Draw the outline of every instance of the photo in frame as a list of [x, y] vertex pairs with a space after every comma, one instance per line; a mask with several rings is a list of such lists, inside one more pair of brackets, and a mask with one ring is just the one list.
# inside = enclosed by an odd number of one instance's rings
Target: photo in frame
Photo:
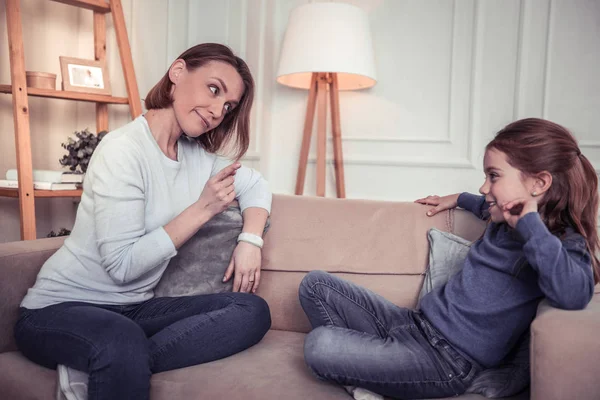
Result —
[[62, 86], [64, 91], [72, 91], [88, 93], [111, 95], [111, 90], [108, 73], [105, 62], [101, 61], [83, 59], [60, 56], [61, 71], [62, 77]]

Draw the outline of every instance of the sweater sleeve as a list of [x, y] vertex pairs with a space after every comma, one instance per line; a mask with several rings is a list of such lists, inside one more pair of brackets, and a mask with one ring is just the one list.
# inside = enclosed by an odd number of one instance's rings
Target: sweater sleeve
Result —
[[528, 262], [538, 272], [538, 281], [540, 288], [552, 306], [557, 308], [569, 310], [576, 310], [585, 308], [593, 296], [594, 288], [594, 279], [591, 264], [591, 258], [584, 240], [580, 235], [573, 235], [563, 241], [551, 234], [541, 219], [538, 213], [528, 213], [519, 220], [516, 229], [525, 241], [523, 249]]
[[92, 178], [90, 182], [94, 200], [94, 213], [97, 243], [102, 265], [113, 280], [118, 284], [125, 284], [138, 278], [159, 266], [176, 254], [175, 246], [162, 226], [148, 232], [145, 225], [145, 208], [146, 202], [142, 169], [140, 157], [135, 148], [125, 146], [120, 142], [108, 143], [96, 153], [88, 171]]
[[[236, 194], [236, 198], [240, 204], [240, 208], [242, 212], [247, 208], [252, 207], [257, 207], [265, 209], [270, 213], [271, 208], [272, 196], [268, 183], [259, 172], [251, 168], [241, 166], [236, 172], [234, 185]], [[232, 163], [232, 161], [222, 157], [217, 156], [213, 165], [211, 176], [212, 177], [224, 168]]]
[[464, 192], [460, 194], [457, 202], [458, 206], [473, 213], [477, 217], [483, 220], [487, 220], [489, 217], [489, 204], [485, 201], [485, 197], [472, 194], [467, 192]]

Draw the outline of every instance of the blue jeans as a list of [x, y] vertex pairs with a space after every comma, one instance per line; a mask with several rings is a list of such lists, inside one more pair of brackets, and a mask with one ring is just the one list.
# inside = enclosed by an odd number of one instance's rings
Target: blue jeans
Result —
[[417, 311], [397, 306], [380, 296], [366, 289], [322, 271], [311, 271], [302, 281], [299, 291], [300, 302], [314, 329], [306, 338], [304, 350], [306, 363], [319, 378], [336, 382], [343, 385], [358, 386], [386, 396], [407, 399], [445, 397], [463, 394], [481, 369], [478, 363], [458, 351]]
[[268, 305], [263, 299], [255, 295], [243, 293], [221, 293], [217, 294], [182, 297], [169, 297], [155, 298], [140, 304], [116, 306], [100, 305], [77, 302], [67, 302], [38, 309], [20, 309], [20, 315], [15, 327], [15, 336], [18, 348], [31, 361], [52, 369], [61, 364], [89, 373], [88, 400], [134, 399], [139, 400], [150, 399], [150, 374], [208, 362], [235, 354], [259, 342], [270, 327], [271, 321]]

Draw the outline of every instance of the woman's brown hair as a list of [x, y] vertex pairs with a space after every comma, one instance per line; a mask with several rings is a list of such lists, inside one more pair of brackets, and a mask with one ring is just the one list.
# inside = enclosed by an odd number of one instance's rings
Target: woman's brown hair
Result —
[[551, 233], [558, 235], [570, 226], [584, 237], [592, 260], [592, 266], [596, 283], [600, 282], [600, 262], [598, 256], [600, 246], [597, 225], [599, 199], [598, 190], [598, 178], [594, 168], [588, 159], [582, 154], [574, 137], [566, 128], [547, 120], [536, 118], [529, 118], [513, 122], [497, 133], [496, 137], [487, 145], [486, 149], [494, 148], [506, 154], [509, 163], [526, 175], [533, 176], [543, 171], [548, 171], [552, 176], [552, 185], [545, 194], [540, 204], [540, 214]]
[[[244, 92], [238, 106], [224, 117], [220, 125], [196, 139], [205, 150], [212, 153], [217, 153], [229, 144], [233, 145], [235, 159], [241, 158], [247, 151], [250, 139], [249, 133], [250, 123], [250, 116], [254, 95], [254, 81], [248, 66], [242, 59], [238, 57], [226, 46], [214, 43], [204, 43], [192, 47], [184, 52], [177, 58], [185, 61], [187, 70], [192, 71], [212, 61], [216, 61], [226, 63], [234, 67], [239, 74], [245, 86]], [[162, 109], [171, 106], [173, 102], [171, 92], [173, 84], [170, 80], [168, 70], [160, 81], [149, 91], [145, 99], [145, 109]]]

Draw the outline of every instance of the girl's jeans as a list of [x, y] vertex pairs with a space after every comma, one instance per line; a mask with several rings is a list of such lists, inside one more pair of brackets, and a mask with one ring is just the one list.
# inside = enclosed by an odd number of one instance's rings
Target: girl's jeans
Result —
[[303, 279], [299, 290], [300, 302], [314, 329], [307, 336], [304, 349], [306, 363], [318, 377], [345, 385], [358, 386], [386, 396], [413, 399], [454, 396], [464, 393], [482, 367], [478, 363], [456, 350], [429, 322], [421, 313], [397, 306], [371, 291], [321, 271], [312, 271]]
[[15, 336], [18, 347], [27, 358], [45, 367], [54, 368], [59, 364], [89, 373], [88, 400], [149, 399], [151, 374], [203, 363], [226, 357], [241, 351], [259, 342], [270, 327], [271, 322], [269, 309], [266, 302], [258, 296], [242, 293], [222, 293], [196, 296], [155, 298], [140, 304], [118, 306], [93, 304], [78, 302], [66, 302], [39, 309], [20, 308], [20, 316], [15, 327]]

